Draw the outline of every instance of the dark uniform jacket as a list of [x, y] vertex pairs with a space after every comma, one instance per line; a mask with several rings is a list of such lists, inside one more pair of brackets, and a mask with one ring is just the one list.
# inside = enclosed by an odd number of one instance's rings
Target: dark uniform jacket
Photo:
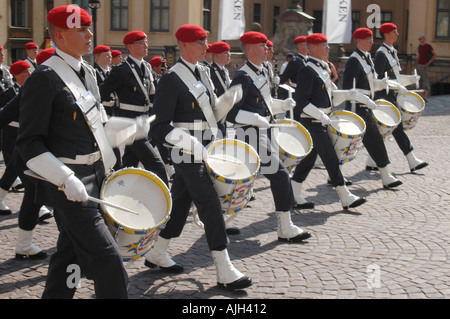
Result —
[[[260, 92], [254, 84], [252, 79], [246, 72], [239, 70], [234, 77], [231, 86], [241, 84], [243, 91], [243, 96], [240, 102], [235, 104], [228, 114], [227, 120], [232, 123], [236, 123], [235, 119], [240, 109], [253, 113], [257, 113], [261, 116], [266, 117], [271, 115], [265, 102]], [[247, 62], [247, 65], [259, 75], [262, 74], [251, 62]], [[268, 79], [266, 84], [269, 85]]]
[[[135, 77], [128, 63], [135, 69], [149, 95], [150, 95], [151, 89], [153, 85], [150, 75], [151, 66], [147, 62], [143, 62], [142, 67], [145, 63], [144, 73], [130, 57], [127, 57], [126, 61], [121, 63], [112, 69], [109, 76], [100, 86], [101, 99], [107, 102], [110, 98], [111, 93], [116, 92], [120, 103], [122, 103], [139, 106], [148, 106], [149, 104], [144, 93], [142, 92], [141, 87]], [[143, 115], [145, 113], [141, 113], [127, 110], [120, 110], [115, 111], [117, 116], [132, 117]]]
[[300, 69], [306, 65], [307, 59], [303, 56], [299, 54], [297, 56], [290, 61], [286, 67], [285, 71], [280, 76], [280, 83], [283, 84], [290, 80], [291, 83], [297, 83], [297, 74]]
[[[220, 77], [221, 77], [222, 81], [226, 86], [227, 82], [227, 75], [226, 71], [221, 68], [218, 64], [214, 62], [210, 67], [210, 69], [211, 79], [214, 85], [215, 89], [215, 93], [218, 97], [222, 95], [225, 91], [225, 90], [222, 84], [217, 75], [218, 72]], [[230, 80], [229, 77], [228, 80]]]
[[[296, 88], [295, 95], [296, 106], [294, 109], [294, 119], [300, 122], [300, 117], [303, 112], [303, 110], [307, 105], [311, 103], [318, 108], [328, 108], [332, 105], [327, 91], [326, 85], [314, 69], [313, 69], [307, 65], [300, 69], [297, 75], [297, 81], [302, 82], [301, 86]], [[321, 63], [313, 59], [309, 59], [307, 63], [313, 63], [319, 67], [325, 69]]]
[[[376, 51], [374, 58], [374, 63], [375, 69], [378, 75], [378, 79], [384, 78], [386, 71], [389, 79], [396, 79], [396, 76], [391, 66], [387, 56], [381, 51]], [[386, 99], [390, 101], [395, 103], [397, 94], [394, 90], [390, 90], [387, 96], [385, 90], [380, 90], [375, 93], [375, 99]], [[391, 59], [395, 56], [394, 52], [387, 46], [383, 44], [389, 52], [393, 55], [388, 58]]]

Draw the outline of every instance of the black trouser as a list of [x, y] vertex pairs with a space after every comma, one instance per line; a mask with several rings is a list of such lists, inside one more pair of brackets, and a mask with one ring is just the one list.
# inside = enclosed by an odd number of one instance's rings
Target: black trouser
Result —
[[339, 166], [339, 160], [333, 145], [327, 131], [326, 126], [322, 126], [321, 123], [314, 123], [312, 119], [305, 119], [300, 119], [300, 123], [307, 129], [311, 136], [313, 143], [313, 148], [309, 154], [297, 165], [292, 178], [296, 182], [301, 183], [305, 181], [308, 175], [314, 166], [318, 155], [319, 155], [329, 175], [331, 182], [334, 187], [344, 185], [344, 179]]
[[[355, 113], [361, 117], [365, 121], [366, 127], [366, 131], [362, 141], [367, 151], [371, 157], [376, 163], [377, 167], [382, 168], [386, 167], [390, 163], [386, 148], [384, 142], [383, 138], [377, 127], [370, 109], [366, 107], [362, 107], [357, 104]], [[351, 109], [346, 107], [346, 109], [351, 110]]]
[[[261, 174], [269, 180], [270, 186], [274, 201], [276, 211], [289, 211], [295, 203], [289, 173], [288, 171], [280, 160], [278, 150], [273, 149], [271, 142], [270, 130], [260, 130], [254, 127], [244, 127], [236, 130], [236, 138], [242, 140], [250, 145], [257, 151], [261, 161]], [[253, 140], [256, 135], [257, 140]]]
[[5, 164], [6, 168], [0, 180], [0, 188], [5, 190], [9, 190], [14, 183], [18, 175], [16, 171], [13, 167], [14, 163], [13, 154], [15, 147], [15, 143], [17, 136], [18, 128], [7, 126], [2, 129], [2, 151]]
[[141, 139], [136, 141], [132, 144], [126, 146], [122, 159], [122, 163], [123, 167], [137, 167], [139, 162], [141, 162], [145, 169], [154, 173], [163, 180], [166, 185], [168, 185], [168, 180], [164, 164], [162, 160], [155, 151], [150, 143], [148, 139]]
[[221, 210], [221, 204], [217, 193], [214, 188], [204, 163], [188, 163], [184, 162], [180, 163], [174, 160], [175, 175], [171, 191], [172, 195], [173, 205], [171, 216], [164, 230], [162, 230], [159, 236], [168, 239], [179, 237], [184, 226], [190, 210], [192, 202], [195, 204], [200, 219], [204, 225], [206, 238], [210, 251], [221, 251], [227, 247], [227, 238], [224, 219]]
[[[46, 203], [54, 208], [54, 214], [60, 234], [57, 243], [57, 251], [51, 256], [45, 290], [42, 298], [73, 298], [76, 288], [69, 287], [67, 283], [70, 275], [72, 275], [69, 266], [80, 267], [81, 273], [94, 281], [95, 292], [98, 299], [103, 298], [113, 299], [120, 298], [127, 298], [128, 275], [124, 267], [118, 246], [107, 227], [97, 204], [89, 201], [84, 203], [68, 201], [63, 191], [58, 191], [55, 186], [45, 183], [44, 190]], [[99, 161], [92, 166], [80, 165], [69, 165], [76, 175], [84, 184], [89, 195], [94, 197], [99, 198], [101, 182], [104, 176], [103, 164]]]

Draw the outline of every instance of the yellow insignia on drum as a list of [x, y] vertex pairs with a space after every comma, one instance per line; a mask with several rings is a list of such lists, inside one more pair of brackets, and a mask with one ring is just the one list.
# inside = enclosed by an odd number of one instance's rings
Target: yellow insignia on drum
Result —
[[73, 120], [75, 121], [77, 117], [77, 113], [76, 110], [73, 114]]

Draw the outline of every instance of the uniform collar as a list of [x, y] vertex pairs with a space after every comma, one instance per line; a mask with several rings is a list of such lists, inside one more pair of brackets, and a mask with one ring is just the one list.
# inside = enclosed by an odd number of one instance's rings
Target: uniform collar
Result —
[[324, 69], [326, 69], [326, 66], [324, 61], [311, 56], [310, 56], [308, 60], [308, 62], [311, 62], [316, 65]]
[[81, 61], [66, 53], [57, 48], [56, 47], [56, 52], [58, 55], [60, 57], [76, 71], [80, 71], [82, 63]]
[[187, 66], [194, 72], [195, 72], [195, 68], [199, 65], [199, 63], [193, 64], [187, 61], [182, 57], [180, 57], [181, 61]]
[[249, 65], [261, 73], [263, 72], [263, 66], [259, 66], [255, 64], [249, 60], [248, 61]]
[[143, 59], [139, 60], [136, 58], [130, 55], [129, 54], [129, 58], [140, 68], [143, 61]]

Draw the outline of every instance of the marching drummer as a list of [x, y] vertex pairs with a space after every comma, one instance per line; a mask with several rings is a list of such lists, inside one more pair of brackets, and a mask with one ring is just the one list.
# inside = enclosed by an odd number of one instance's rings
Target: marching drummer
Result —
[[173, 207], [170, 220], [162, 231], [150, 252], [145, 255], [145, 265], [151, 268], [157, 267], [173, 273], [182, 272], [184, 268], [169, 257], [167, 251], [171, 239], [179, 237], [188, 216], [192, 202], [196, 206], [200, 219], [204, 225], [207, 242], [216, 266], [218, 286], [233, 290], [246, 288], [252, 285], [251, 279], [245, 276], [233, 266], [227, 251], [227, 236], [219, 198], [214, 188], [204, 163], [209, 158], [205, 146], [221, 133], [216, 124], [225, 117], [229, 109], [242, 95], [240, 88], [226, 91], [220, 98], [216, 97], [207, 67], [201, 64], [205, 56], [208, 47], [206, 30], [198, 26], [186, 24], [180, 27], [175, 34], [181, 53], [180, 59], [161, 79], [155, 97], [153, 111], [157, 118], [151, 128], [151, 136], [159, 142], [171, 145], [174, 149], [170, 152], [176, 172], [172, 187]]
[[278, 221], [278, 228], [277, 232], [279, 241], [300, 242], [309, 238], [311, 234], [294, 225], [291, 220], [291, 210], [294, 204], [294, 200], [289, 173], [280, 160], [278, 152], [271, 146], [270, 133], [270, 122], [274, 121], [274, 115], [287, 112], [293, 108], [296, 102], [292, 99], [281, 100], [272, 99], [269, 84], [264, 72], [263, 62], [266, 60], [267, 50], [266, 44], [268, 40], [265, 34], [251, 30], [241, 37], [241, 47], [248, 60], [246, 64], [237, 72], [230, 87], [241, 85], [243, 90], [243, 99], [235, 105], [228, 115], [227, 120], [235, 125], [237, 138], [245, 141], [256, 149], [261, 159], [261, 172], [270, 182], [271, 191], [274, 199], [276, 213]]
[[380, 172], [382, 184], [384, 188], [395, 188], [403, 183], [390, 173], [389, 166], [390, 162], [383, 139], [375, 123], [373, 115], [371, 111], [378, 106], [373, 100], [375, 91], [385, 90], [389, 85], [388, 78], [378, 79], [370, 53], [373, 43], [373, 32], [367, 28], [359, 28], [352, 33], [356, 43], [356, 48], [346, 63], [343, 79], [343, 90], [349, 90], [355, 88], [366, 96], [367, 101], [357, 101], [347, 102], [346, 109], [355, 113], [361, 117], [366, 123], [366, 131], [363, 138], [363, 143], [369, 154], [374, 160]]
[[[338, 105], [347, 98], [346, 92], [349, 96], [349, 92], [336, 91], [336, 99], [334, 97], [333, 90], [335, 87], [331, 80], [326, 64], [329, 52], [328, 40], [325, 35], [318, 33], [314, 33], [306, 38], [309, 55], [309, 59], [305, 67], [299, 70], [297, 77], [297, 82], [303, 84], [296, 87], [295, 96], [296, 106], [294, 109], [294, 119], [304, 125], [311, 135], [313, 142], [313, 149], [297, 166], [292, 178], [292, 185], [296, 202], [304, 207], [311, 207], [313, 204], [306, 201], [300, 194], [303, 183], [314, 166], [317, 156], [319, 155], [329, 175], [332, 184], [336, 189], [343, 207], [345, 209], [358, 207], [367, 201], [363, 198], [353, 195], [346, 187], [344, 178], [339, 167], [339, 160], [327, 132], [327, 125], [332, 124], [329, 115], [332, 110], [333, 104]], [[336, 101], [337, 97], [341, 101]]]
[[30, 76], [22, 91], [17, 148], [27, 167], [47, 181], [39, 181], [36, 185], [36, 191], [44, 203], [54, 207], [54, 215], [60, 232], [57, 244], [57, 250], [51, 257], [43, 298], [72, 298], [76, 290], [76, 284], [68, 284], [70, 274], [68, 266], [78, 266], [83, 274], [94, 281], [96, 298], [127, 298], [128, 275], [124, 268], [119, 248], [104, 221], [97, 204], [88, 201], [89, 196], [98, 197], [105, 172], [113, 167], [115, 159], [112, 149], [104, 135], [100, 99], [93, 69], [82, 60], [82, 56], [90, 52], [92, 35], [90, 30], [91, 18], [87, 12], [77, 6], [66, 5], [53, 8], [47, 15], [49, 33], [56, 46], [56, 53]]
[[[379, 78], [383, 76], [387, 72], [389, 78], [398, 81], [398, 90], [390, 90], [389, 95], [384, 91], [379, 91], [375, 93], [376, 99], [385, 99], [395, 105], [397, 104], [397, 94], [405, 94], [406, 87], [410, 85], [414, 85], [419, 82], [420, 77], [416, 75], [400, 75], [401, 67], [397, 52], [393, 45], [397, 40], [399, 35], [398, 30], [396, 25], [392, 23], [386, 23], [380, 26], [380, 31], [384, 36], [384, 43], [376, 52], [374, 59], [375, 70]], [[413, 152], [413, 147], [403, 127], [403, 122], [401, 121], [392, 134], [401, 150], [405, 156], [409, 165], [411, 172], [421, 169], [429, 165], [428, 163], [417, 158]], [[369, 169], [376, 166], [370, 158], [369, 159], [367, 165]]]
[[308, 52], [306, 42], [306, 36], [299, 36], [294, 39], [294, 43], [297, 49], [298, 53], [296, 57], [290, 61], [286, 67], [285, 71], [280, 75], [280, 83], [283, 84], [289, 81], [291, 86], [296, 87], [297, 74], [300, 69], [305, 66], [308, 59]]
[[[155, 89], [152, 76], [150, 71], [151, 67], [144, 59], [148, 54], [148, 39], [146, 34], [141, 31], [131, 31], [126, 34], [123, 41], [130, 53], [128, 57], [120, 64], [111, 69], [110, 75], [104, 81], [100, 86], [100, 92], [103, 100], [109, 100], [112, 93], [117, 95], [119, 102], [119, 108], [114, 112], [118, 116], [134, 119], [150, 113], [152, 96], [155, 92]], [[165, 165], [161, 158], [150, 143], [148, 137], [136, 140], [131, 145], [127, 145], [122, 156], [122, 167], [137, 167], [140, 161], [145, 169], [153, 172], [168, 185], [168, 180]]]

